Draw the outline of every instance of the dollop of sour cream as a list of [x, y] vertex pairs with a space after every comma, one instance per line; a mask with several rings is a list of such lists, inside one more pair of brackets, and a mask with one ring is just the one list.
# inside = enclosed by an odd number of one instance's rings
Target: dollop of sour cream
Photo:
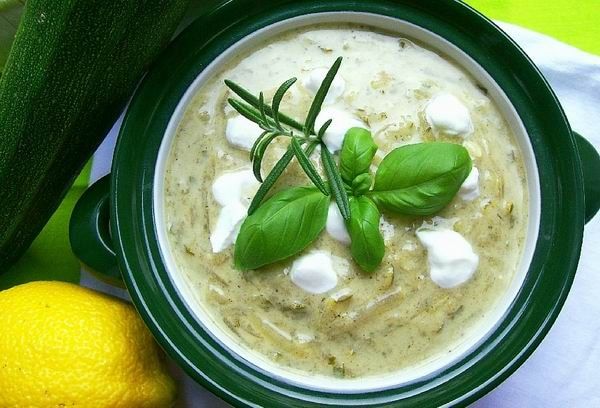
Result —
[[213, 253], [221, 252], [233, 244], [239, 232], [241, 225], [246, 217], [249, 204], [259, 186], [258, 182], [255, 178], [251, 170], [247, 169], [223, 174], [213, 182], [212, 189], [212, 193], [215, 200], [218, 204], [222, 206], [214, 229], [212, 230], [209, 238], [212, 246]]
[[465, 201], [472, 201], [479, 197], [480, 193], [478, 181], [479, 179], [479, 172], [477, 168], [473, 167], [471, 171], [461, 186], [458, 192], [459, 197]]
[[435, 96], [428, 102], [425, 108], [425, 116], [427, 121], [435, 133], [440, 133], [451, 136], [465, 136], [473, 132], [473, 126], [469, 110], [459, 99], [452, 95], [447, 93], [443, 93]]
[[232, 145], [237, 148], [250, 151], [254, 143], [263, 132], [259, 125], [240, 115], [229, 118], [227, 122], [225, 134], [227, 141]]
[[[308, 72], [308, 74], [303, 78], [302, 83], [303, 87], [313, 95], [316, 94], [328, 71], [328, 68], [317, 68]], [[329, 90], [325, 98], [324, 103], [326, 105], [335, 102], [338, 98], [342, 96], [345, 90], [345, 80], [338, 74], [334, 77]]]
[[355, 127], [368, 128], [363, 122], [350, 113], [335, 107], [328, 107], [321, 110], [315, 121], [315, 129], [318, 130], [327, 120], [332, 119], [332, 122], [323, 136], [323, 141], [331, 153], [335, 153], [341, 149], [347, 131], [351, 128]]
[[306, 255], [302, 256], [293, 262], [290, 275], [293, 283], [300, 288], [312, 294], [319, 294], [324, 293], [336, 287], [338, 279], [337, 275], [334, 269], [331, 255], [325, 251], [313, 251]]
[[329, 235], [336, 240], [348, 246], [351, 242], [351, 239], [345, 224], [344, 220], [336, 203], [332, 201], [329, 206], [326, 224], [326, 230]]
[[222, 174], [214, 180], [212, 187], [212, 193], [215, 200], [222, 206], [226, 206], [234, 202], [238, 202], [249, 205], [255, 193], [259, 186], [259, 183], [256, 179], [251, 169], [243, 169], [237, 171], [229, 172]]
[[416, 234], [421, 243], [427, 249], [430, 276], [433, 282], [443, 288], [454, 288], [468, 281], [474, 275], [479, 263], [479, 258], [467, 240], [460, 234], [450, 229], [444, 228], [433, 228], [429, 226], [424, 226], [416, 230]]
[[226, 249], [234, 243], [240, 230], [242, 222], [246, 218], [248, 208], [240, 203], [231, 203], [221, 209], [214, 229], [210, 235], [210, 240], [213, 252], [214, 253], [219, 253]]

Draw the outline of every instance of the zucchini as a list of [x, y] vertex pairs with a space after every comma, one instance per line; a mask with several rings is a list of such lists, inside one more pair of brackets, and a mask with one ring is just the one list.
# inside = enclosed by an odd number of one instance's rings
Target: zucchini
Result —
[[8, 56], [18, 25], [25, 0], [0, 0], [0, 76]]
[[0, 80], [0, 273], [4, 272], [25, 251], [56, 209], [76, 177], [116, 120], [146, 69], [172, 36], [188, 5], [188, 0], [28, 0], [9, 56]]

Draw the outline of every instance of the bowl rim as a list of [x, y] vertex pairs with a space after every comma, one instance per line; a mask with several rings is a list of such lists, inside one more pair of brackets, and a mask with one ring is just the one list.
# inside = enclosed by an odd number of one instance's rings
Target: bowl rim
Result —
[[[462, 3], [448, 0], [427, 3], [416, 0], [355, 2], [334, 0], [328, 1], [279, 0], [274, 8], [254, 5], [255, 14], [248, 16], [248, 0], [238, 0], [221, 5], [202, 16], [182, 33], [148, 75], [134, 96], [122, 127], [113, 162], [111, 224], [120, 266], [133, 301], [160, 344], [194, 379], [234, 405], [244, 406], [259, 403], [296, 404], [302, 401], [303, 405], [344, 404], [366, 405], [401, 402], [406, 406], [429, 404], [468, 404], [499, 383], [520, 365], [539, 343], [558, 314], [572, 281], [579, 255], [583, 226], [583, 187], [580, 163], [570, 129], [558, 101], [537, 69], [516, 45], [492, 23]], [[199, 332], [194, 320], [178, 297], [161, 262], [153, 221], [152, 186], [155, 156], [174, 105], [178, 104], [177, 91], [186, 89], [202, 66], [246, 34], [279, 20], [321, 11], [360, 11], [391, 16], [419, 25], [445, 38], [465, 51], [490, 73], [510, 98], [527, 129], [539, 167], [542, 199], [541, 225], [536, 251], [525, 282], [510, 313], [490, 338], [473, 352], [433, 378], [425, 378], [412, 384], [375, 393], [353, 394], [335, 394], [306, 389], [276, 380], [243, 364], [208, 336]], [[559, 151], [563, 156], [568, 153], [571, 160], [558, 160]], [[198, 34], [209, 36], [204, 42], [198, 40]], [[501, 58], [512, 65], [496, 64]]]

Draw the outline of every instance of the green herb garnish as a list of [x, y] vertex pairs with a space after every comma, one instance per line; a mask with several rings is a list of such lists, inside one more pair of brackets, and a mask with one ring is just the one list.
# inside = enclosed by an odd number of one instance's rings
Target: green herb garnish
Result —
[[350, 216], [350, 208], [348, 196], [341, 176], [332, 155], [326, 146], [322, 146], [321, 151], [321, 156], [325, 172], [329, 179], [331, 191], [342, 216], [345, 221], [349, 220]]
[[326, 222], [330, 199], [314, 187], [291, 187], [275, 194], [255, 211], [253, 215], [246, 217], [236, 241], [234, 257], [236, 266], [241, 269], [254, 269], [289, 257], [301, 251], [315, 239], [322, 231]]
[[409, 145], [398, 148], [389, 153], [381, 162], [376, 172], [373, 189], [367, 195], [381, 207], [389, 211], [403, 214], [424, 216], [433, 214], [443, 209], [454, 197], [471, 170], [472, 164], [470, 157], [466, 149], [461, 145], [449, 143], [434, 142]]
[[372, 160], [378, 148], [367, 129], [359, 128], [351, 128], [346, 134], [344, 140], [343, 147], [340, 153], [340, 170], [342, 178], [346, 183], [351, 184], [356, 177], [362, 174], [368, 173]]
[[377, 268], [383, 259], [385, 248], [383, 238], [379, 228], [380, 217], [380, 213], [375, 203], [365, 195], [356, 197], [352, 197], [350, 201], [352, 218], [347, 222], [347, 227], [351, 240], [351, 254], [356, 263], [366, 272], [371, 272]]
[[[262, 92], [257, 98], [239, 85], [227, 80], [226, 85], [243, 100], [229, 99], [230, 105], [243, 116], [256, 123], [264, 130], [251, 149], [250, 158], [256, 178], [262, 183], [251, 204], [235, 244], [235, 264], [240, 270], [256, 269], [297, 254], [314, 241], [325, 227], [330, 199], [334, 199], [345, 221], [351, 240], [350, 251], [355, 262], [366, 272], [372, 272], [379, 266], [384, 256], [385, 246], [379, 227], [380, 209], [406, 215], [429, 216], [443, 209], [453, 198], [471, 170], [472, 164], [468, 152], [461, 145], [437, 142], [414, 144], [396, 148], [383, 159], [373, 177], [369, 172], [373, 157], [378, 149], [368, 129], [352, 128], [346, 133], [339, 157], [339, 167], [322, 139], [332, 120], [328, 120], [317, 130], [314, 125], [328, 91], [342, 61], [340, 56], [329, 70], [314, 98], [304, 123], [299, 122], [280, 111], [281, 100], [297, 79], [292, 78], [284, 82], [275, 93], [270, 105], [265, 102]], [[283, 190], [265, 201], [266, 196], [294, 157], [315, 187], [291, 187]], [[291, 138], [288, 149], [263, 180], [261, 173], [262, 160], [269, 144], [279, 136]], [[317, 146], [320, 146], [325, 182], [315, 167], [310, 158]]]
[[371, 184], [373, 179], [368, 172], [373, 157], [377, 148], [369, 132], [351, 128], [346, 134], [340, 155], [340, 167], [347, 180], [354, 175], [351, 183], [350, 218], [346, 223], [351, 240], [351, 253], [353, 258], [364, 271], [371, 272], [382, 262], [385, 248], [379, 228], [380, 208], [399, 214], [425, 216], [434, 214], [444, 208], [453, 198], [471, 170], [472, 163], [468, 152], [461, 145], [437, 142], [412, 144], [397, 148], [384, 157], [376, 172], [372, 189]]

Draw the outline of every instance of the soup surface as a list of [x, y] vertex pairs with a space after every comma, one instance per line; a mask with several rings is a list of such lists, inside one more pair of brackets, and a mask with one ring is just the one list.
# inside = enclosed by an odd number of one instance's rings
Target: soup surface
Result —
[[[480, 325], [506, 292], [521, 258], [527, 222], [528, 197], [522, 157], [508, 126], [486, 91], [455, 63], [402, 37], [362, 26], [346, 25], [316, 25], [283, 33], [251, 50], [238, 54], [201, 86], [183, 115], [170, 151], [165, 174], [164, 207], [169, 248], [185, 281], [189, 284], [200, 306], [226, 334], [248, 349], [289, 370], [346, 378], [382, 374], [413, 367], [451, 352]], [[410, 217], [382, 212], [381, 224], [386, 250], [382, 264], [371, 274], [364, 273], [352, 260], [348, 246], [324, 232], [300, 255], [254, 271], [235, 270], [232, 245], [216, 253], [210, 241], [222, 208], [213, 196], [212, 187], [216, 177], [250, 167], [248, 151], [231, 144], [226, 137], [228, 122], [239, 115], [226, 102], [233, 95], [223, 83], [229, 78], [257, 95], [262, 90], [268, 102], [280, 84], [291, 76], [299, 79], [284, 98], [280, 110], [297, 119], [304, 118], [312, 100], [309, 81], [315, 69], [327, 69], [339, 55], [344, 59], [337, 77], [345, 84], [337, 97], [326, 100], [326, 107], [345, 111], [369, 128], [379, 149], [372, 164], [374, 170], [386, 154], [401, 145], [440, 140], [464, 145], [479, 173], [477, 181], [478, 193], [469, 197], [457, 195], [436, 217]], [[479, 258], [473, 277], [461, 284], [447, 289], [432, 280], [428, 252], [416, 233], [423, 224], [453, 230], [465, 238]], [[330, 258], [338, 278], [334, 288], [316, 295], [293, 283], [290, 272], [296, 259], [319, 250]], [[473, 129], [459, 136], [435, 129], [425, 109], [437, 95], [453, 95], [468, 111]], [[294, 160], [275, 186], [274, 192], [288, 186], [311, 184]], [[265, 175], [286, 150], [289, 139], [279, 138], [268, 149], [262, 166]], [[314, 164], [321, 170], [316, 154]]]

